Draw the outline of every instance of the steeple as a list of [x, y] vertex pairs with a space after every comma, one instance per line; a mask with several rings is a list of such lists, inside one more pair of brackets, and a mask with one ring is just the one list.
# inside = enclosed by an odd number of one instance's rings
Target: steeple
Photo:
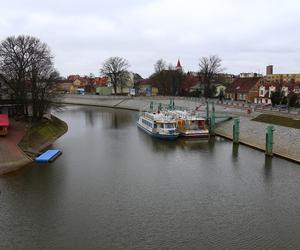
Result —
[[182, 68], [179, 58], [176, 66], [175, 69], [176, 70], [178, 70], [182, 71]]

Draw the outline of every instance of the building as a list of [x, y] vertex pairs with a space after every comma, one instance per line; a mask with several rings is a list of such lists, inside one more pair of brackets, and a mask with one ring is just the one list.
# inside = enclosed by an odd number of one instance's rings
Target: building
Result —
[[76, 86], [74, 86], [73, 81], [69, 80], [61, 80], [57, 82], [56, 81], [54, 88], [56, 92], [61, 93], [73, 93], [73, 95], [76, 91]]
[[249, 73], [240, 73], [238, 77], [243, 78], [249, 78], [258, 77], [262, 77], [263, 75], [259, 73], [251, 72], [247, 72]]
[[154, 96], [158, 95], [158, 89], [157, 85], [154, 81], [153, 79], [149, 78], [147, 79], [142, 79], [137, 82], [136, 81], [136, 86], [137, 94], [144, 96]]
[[200, 79], [198, 75], [198, 73], [192, 72], [188, 72], [185, 76], [185, 77], [181, 85], [181, 89], [180, 92], [184, 94], [188, 94], [193, 92], [197, 92], [201, 91], [201, 84]]
[[266, 75], [272, 75], [273, 73], [273, 65], [270, 65], [266, 66]]
[[292, 82], [283, 82], [271, 81], [262, 80], [260, 84], [258, 91], [258, 95], [254, 100], [255, 103], [266, 104], [271, 104], [271, 97], [274, 92], [278, 91], [282, 92], [283, 96], [288, 97], [292, 95], [293, 94], [300, 96], [300, 82], [290, 83]]
[[238, 77], [226, 88], [225, 97], [225, 98], [233, 100], [244, 101], [254, 102], [255, 98], [258, 97], [258, 90], [261, 82], [263, 78], [259, 77], [243, 78]]
[[223, 93], [223, 97], [225, 97], [226, 88], [227, 87], [221, 84], [216, 84], [214, 85], [215, 89], [214, 97], [219, 97], [221, 93], [222, 95]]
[[300, 73], [295, 73], [289, 74], [291, 73], [285, 74], [273, 74], [273, 65], [269, 65], [267, 66], [266, 67], [266, 74], [265, 79], [268, 81], [273, 81], [282, 82], [286, 81], [291, 82], [300, 82]]

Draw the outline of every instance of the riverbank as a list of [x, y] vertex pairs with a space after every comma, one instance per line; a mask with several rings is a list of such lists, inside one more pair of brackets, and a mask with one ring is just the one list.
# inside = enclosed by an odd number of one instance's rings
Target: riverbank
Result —
[[[219, 104], [215, 105], [216, 112], [230, 116], [240, 117], [240, 142], [243, 144], [262, 151], [265, 151], [265, 135], [267, 126], [271, 125], [275, 127], [274, 136], [274, 140], [273, 151], [275, 155], [300, 164], [300, 129], [290, 128], [262, 122], [252, 121], [252, 119], [260, 115], [262, 112], [253, 112], [249, 115], [244, 107], [230, 107]], [[137, 97], [133, 98], [127, 97], [107, 97], [97, 96], [93, 96], [66, 96], [56, 100], [57, 102], [66, 104], [85, 105], [134, 110], [138, 111], [148, 107], [152, 101], [159, 102], [163, 104], [169, 104], [169, 97]], [[219, 122], [216, 128], [216, 134], [226, 138], [232, 140], [232, 131], [233, 121]], [[200, 111], [205, 111], [205, 104], [199, 102], [196, 98], [188, 100], [183, 98], [176, 98], [175, 103], [176, 105], [193, 109], [197, 106]], [[293, 116], [298, 119], [299, 115], [294, 114]]]
[[60, 137], [67, 132], [68, 128], [67, 124], [61, 120], [54, 116], [51, 116], [51, 119], [45, 119], [38, 124], [31, 126], [28, 123], [22, 122], [11, 121], [11, 125], [9, 129], [9, 134], [5, 137], [1, 138], [0, 143], [0, 175], [18, 170], [22, 167], [27, 165], [32, 162], [35, 156], [41, 151], [48, 147], [56, 140]]
[[[300, 164], [300, 130], [292, 128], [285, 127], [272, 124], [259, 122], [255, 121], [248, 117], [240, 117], [240, 138], [239, 142], [244, 145], [257, 149], [261, 151], [265, 151], [266, 130], [267, 126], [272, 125], [274, 128], [274, 136], [273, 153], [274, 155], [294, 162]], [[216, 135], [232, 140], [233, 138], [233, 121], [228, 121], [217, 125], [216, 130]]]

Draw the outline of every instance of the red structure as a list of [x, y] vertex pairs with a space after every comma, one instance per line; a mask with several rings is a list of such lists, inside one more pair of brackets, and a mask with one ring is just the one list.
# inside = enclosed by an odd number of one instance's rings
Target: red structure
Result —
[[8, 115], [6, 114], [0, 114], [0, 136], [5, 135], [7, 135], [8, 131], [9, 123]]

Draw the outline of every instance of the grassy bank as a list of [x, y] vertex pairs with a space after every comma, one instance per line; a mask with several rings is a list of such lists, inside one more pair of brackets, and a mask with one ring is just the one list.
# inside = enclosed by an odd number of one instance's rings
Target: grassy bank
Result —
[[20, 142], [19, 145], [20, 148], [31, 157], [36, 156], [42, 150], [51, 145], [54, 141], [65, 133], [66, 133], [68, 128], [66, 123], [59, 119], [54, 116], [51, 116], [51, 119], [44, 119], [36, 124], [32, 125]]
[[300, 120], [294, 120], [296, 119], [286, 117], [273, 115], [266, 114], [262, 114], [256, 117], [257, 118], [251, 119], [254, 121], [267, 123], [277, 125], [293, 128], [300, 129]]

